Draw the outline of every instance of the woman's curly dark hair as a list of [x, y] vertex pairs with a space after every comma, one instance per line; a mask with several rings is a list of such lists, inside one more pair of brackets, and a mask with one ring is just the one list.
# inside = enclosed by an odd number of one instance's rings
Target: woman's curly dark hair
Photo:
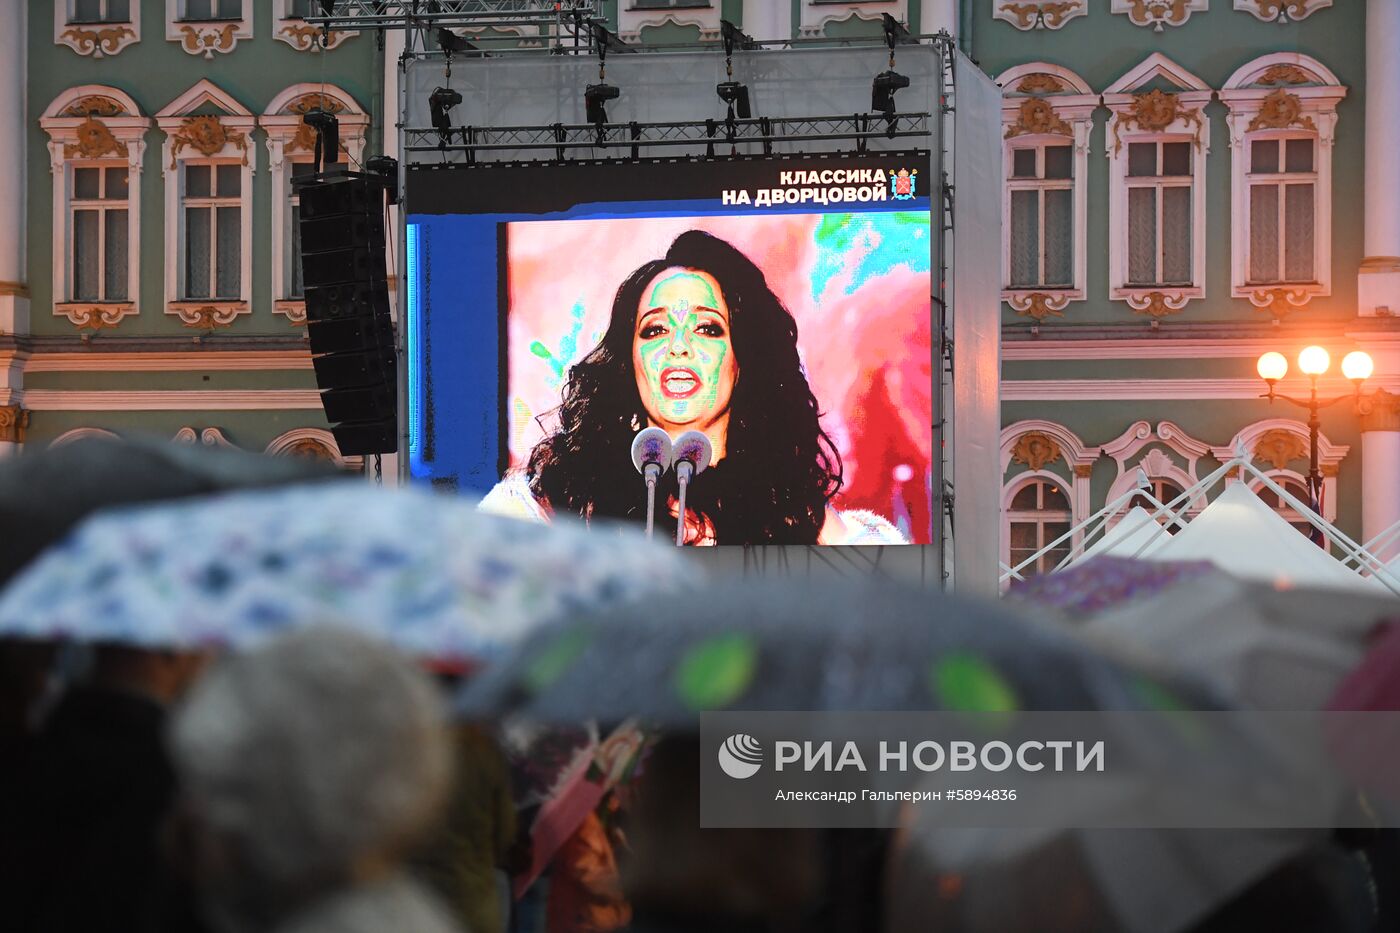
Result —
[[[632, 360], [637, 311], [645, 288], [661, 270], [677, 267], [706, 272], [717, 280], [729, 309], [731, 339], [739, 370], [730, 403], [725, 458], [692, 480], [686, 505], [711, 523], [717, 543], [815, 544], [824, 522], [827, 504], [843, 484], [840, 455], [820, 424], [818, 404], [806, 380], [797, 351], [797, 327], [794, 318], [768, 286], [762, 271], [734, 246], [705, 232], [690, 230], [677, 237], [663, 257], [641, 265], [621, 285], [613, 302], [610, 323], [600, 343], [570, 371], [559, 412], [559, 430], [533, 447], [526, 471], [533, 494], [555, 511], [641, 522], [645, 520], [645, 492], [630, 459], [630, 445], [639, 425], [646, 426], [648, 417], [637, 390]], [[675, 521], [661, 504], [678, 491], [674, 472], [668, 470], [658, 487], [657, 526], [674, 536]]]

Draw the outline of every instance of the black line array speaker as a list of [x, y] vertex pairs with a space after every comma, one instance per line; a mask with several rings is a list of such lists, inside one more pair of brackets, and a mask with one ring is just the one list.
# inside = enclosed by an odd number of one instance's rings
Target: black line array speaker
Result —
[[382, 175], [335, 170], [294, 179], [300, 203], [299, 232], [308, 334], [316, 377], [325, 412], [342, 455], [392, 454], [397, 448], [397, 363], [385, 260], [385, 200], [390, 180]]

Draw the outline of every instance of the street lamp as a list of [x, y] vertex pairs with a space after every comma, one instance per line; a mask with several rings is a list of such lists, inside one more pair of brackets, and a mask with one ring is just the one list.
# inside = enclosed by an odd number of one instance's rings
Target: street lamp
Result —
[[1342, 362], [1343, 375], [1354, 384], [1354, 393], [1323, 401], [1318, 400], [1317, 381], [1330, 367], [1330, 356], [1324, 347], [1314, 345], [1303, 348], [1298, 357], [1298, 367], [1310, 379], [1310, 394], [1307, 400], [1297, 399], [1275, 392], [1276, 383], [1287, 374], [1288, 361], [1280, 352], [1270, 351], [1262, 354], [1257, 361], [1257, 371], [1268, 387], [1267, 393], [1261, 396], [1272, 402], [1277, 398], [1309, 410], [1310, 462], [1308, 485], [1312, 510], [1318, 513], [1322, 481], [1319, 465], [1319, 451], [1320, 409], [1329, 407], [1349, 398], [1359, 400], [1362, 382], [1371, 376], [1374, 366], [1372, 359], [1366, 352], [1358, 350], [1347, 353]]

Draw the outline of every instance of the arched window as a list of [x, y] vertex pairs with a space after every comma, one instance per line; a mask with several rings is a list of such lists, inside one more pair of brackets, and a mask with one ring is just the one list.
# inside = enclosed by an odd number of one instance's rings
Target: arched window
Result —
[[[1158, 478], [1150, 478], [1147, 492], [1159, 502], [1165, 505], [1171, 505], [1173, 501], [1184, 493], [1184, 489], [1178, 484], [1170, 479]], [[1144, 495], [1140, 494], [1133, 497], [1126, 508], [1141, 507], [1150, 513], [1155, 511], [1157, 507]], [[1167, 524], [1169, 520], [1167, 516], [1163, 515], [1156, 518], [1159, 524]], [[1174, 523], [1168, 526], [1168, 532], [1172, 534], [1179, 530], [1177, 525]], [[1179, 508], [1175, 511], [1184, 511], [1184, 508]]]
[[[1260, 484], [1253, 486], [1254, 490], [1261, 500], [1305, 536], [1311, 536], [1313, 529], [1306, 519], [1271, 489]], [[1310, 498], [1307, 488], [1302, 482], [1282, 476], [1270, 477], [1297, 500], [1307, 503]]]
[[[1071, 510], [1069, 497], [1062, 483], [1036, 478], [1022, 486], [1012, 497], [1008, 511], [1010, 566], [1014, 568], [1050, 543], [1068, 532], [1071, 526]], [[1034, 563], [1019, 570], [1023, 577], [1050, 571], [1068, 555], [1071, 543], [1067, 540], [1053, 550], [1043, 555]]]

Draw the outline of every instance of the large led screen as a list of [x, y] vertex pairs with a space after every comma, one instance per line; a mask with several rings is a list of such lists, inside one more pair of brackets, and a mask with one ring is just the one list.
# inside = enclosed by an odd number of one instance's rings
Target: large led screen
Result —
[[[409, 333], [410, 467], [413, 478], [484, 495], [486, 507], [540, 521], [561, 514], [644, 522], [647, 490], [630, 453], [637, 432], [655, 426], [674, 438], [697, 431], [709, 441], [712, 462], [688, 482], [684, 539], [690, 544], [929, 544], [932, 463], [931, 234], [926, 152], [862, 157], [465, 167], [412, 170], [409, 189]], [[679, 511], [677, 470], [662, 474], [654, 500], [658, 534], [674, 535]]]

